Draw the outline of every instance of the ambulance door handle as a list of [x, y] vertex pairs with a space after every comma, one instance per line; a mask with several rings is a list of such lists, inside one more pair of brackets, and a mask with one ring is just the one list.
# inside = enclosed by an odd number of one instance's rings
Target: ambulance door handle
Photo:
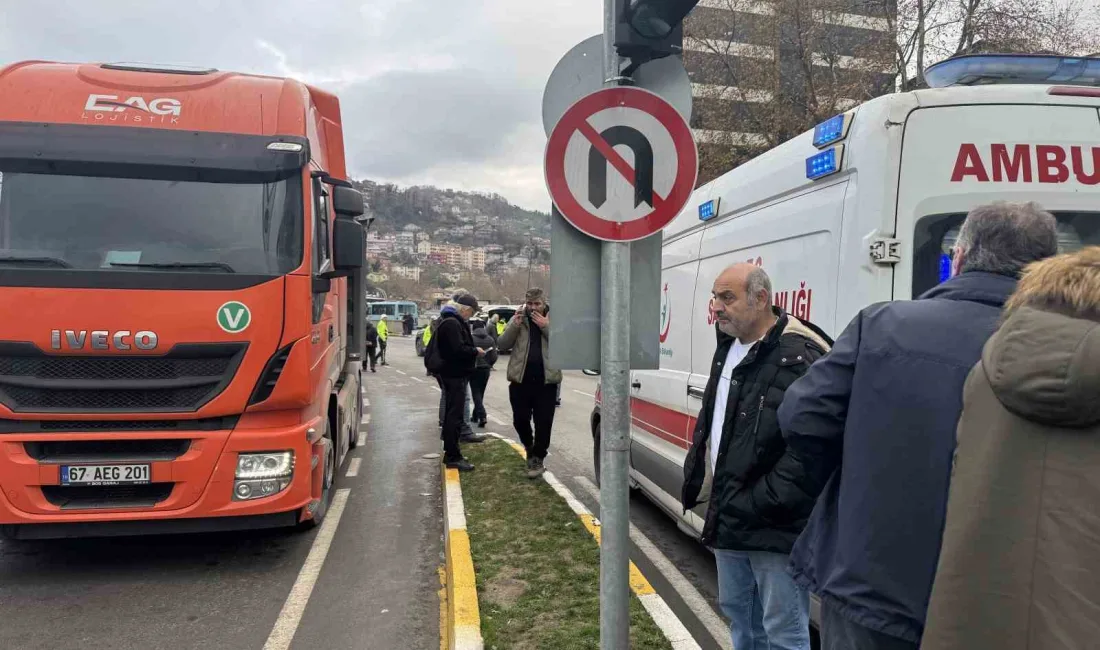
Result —
[[705, 393], [705, 389], [697, 388], [699, 387], [689, 386], [687, 390], [689, 397], [694, 397], [701, 400], [704, 399]]
[[639, 381], [635, 381], [631, 383], [631, 387], [634, 389], [641, 389], [641, 384]]

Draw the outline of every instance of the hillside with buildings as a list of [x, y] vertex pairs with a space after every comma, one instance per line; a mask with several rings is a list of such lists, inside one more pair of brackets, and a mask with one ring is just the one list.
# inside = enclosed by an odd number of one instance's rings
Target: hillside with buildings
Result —
[[442, 189], [430, 186], [401, 187], [364, 180], [353, 183], [364, 194], [368, 213], [375, 218], [367, 237], [368, 281], [372, 290], [391, 299], [410, 299], [426, 304], [434, 303], [458, 286], [474, 291], [484, 300], [514, 302], [530, 284], [546, 285], [549, 273], [550, 237], [550, 214], [527, 210], [511, 204], [500, 195]]

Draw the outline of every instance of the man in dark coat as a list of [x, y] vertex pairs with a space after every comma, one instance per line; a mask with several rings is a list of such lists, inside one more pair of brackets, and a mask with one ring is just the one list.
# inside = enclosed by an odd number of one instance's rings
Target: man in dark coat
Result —
[[376, 326], [371, 320], [367, 319], [364, 331], [366, 350], [369, 361], [370, 371], [375, 373], [378, 356], [378, 335]]
[[474, 371], [476, 360], [485, 355], [485, 351], [475, 346], [473, 340], [468, 321], [479, 308], [476, 298], [469, 294], [462, 294], [457, 297], [452, 305], [445, 307], [442, 312], [425, 357], [425, 366], [439, 379], [445, 403], [442, 433], [444, 444], [444, 463], [447, 467], [465, 471], [473, 470], [474, 466], [460, 452], [459, 443], [464, 417], [463, 408], [467, 393], [469, 377]]
[[783, 456], [784, 444], [775, 415], [786, 389], [829, 349], [828, 337], [773, 305], [771, 283], [763, 268], [741, 262], [724, 270], [714, 282], [710, 309], [717, 322], [718, 343], [690, 451], [686, 460], [682, 504], [687, 511], [704, 502], [708, 502], [702, 542], [714, 550], [718, 569], [719, 605], [729, 620], [733, 646], [740, 650], [810, 650], [809, 595], [787, 574], [788, 555], [813, 506], [814, 498], [800, 490], [796, 479], [775, 463]]
[[952, 257], [953, 277], [914, 300], [872, 305], [859, 313], [837, 340], [831, 352], [789, 389], [779, 412], [779, 423], [787, 442], [787, 457], [780, 463], [795, 468], [807, 495], [822, 493], [808, 524], [792, 551], [792, 571], [798, 581], [822, 598], [823, 650], [905, 649], [919, 646], [941, 541], [963, 384], [999, 320], [1002, 306], [1015, 287], [1018, 274], [1025, 265], [1057, 252], [1056, 219], [1033, 204], [996, 203], [972, 209], [962, 225]]

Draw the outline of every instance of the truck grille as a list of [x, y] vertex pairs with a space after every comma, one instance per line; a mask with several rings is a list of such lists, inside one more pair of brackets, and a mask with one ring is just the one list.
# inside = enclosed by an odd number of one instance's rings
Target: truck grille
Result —
[[144, 440], [85, 440], [30, 442], [23, 443], [25, 452], [39, 462], [55, 464], [66, 463], [128, 462], [146, 462], [171, 461], [183, 455], [189, 449], [191, 441], [186, 439], [146, 439]]
[[80, 509], [138, 508], [147, 508], [152, 507], [170, 497], [174, 483], [151, 483], [142, 485], [98, 486], [41, 486], [42, 492], [47, 501], [63, 510]]
[[162, 356], [63, 356], [46, 354], [31, 343], [0, 343], [0, 401], [15, 412], [187, 412], [196, 410], [219, 394], [230, 382], [247, 348], [247, 344], [179, 344]]

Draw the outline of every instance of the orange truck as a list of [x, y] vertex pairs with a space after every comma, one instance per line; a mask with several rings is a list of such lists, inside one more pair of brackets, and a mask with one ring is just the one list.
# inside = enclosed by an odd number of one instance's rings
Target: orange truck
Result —
[[348, 182], [338, 97], [294, 80], [199, 69], [147, 65], [67, 64], [33, 61], [0, 68], [0, 280], [0, 534], [21, 539], [317, 526], [325, 518], [342, 458], [357, 444], [362, 408], [364, 199]]

